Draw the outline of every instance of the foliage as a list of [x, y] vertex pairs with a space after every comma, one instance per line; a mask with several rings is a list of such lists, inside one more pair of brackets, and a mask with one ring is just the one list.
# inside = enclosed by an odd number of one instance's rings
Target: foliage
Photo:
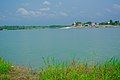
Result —
[[11, 64], [7, 62], [2, 58], [0, 58], [0, 74], [4, 74], [9, 72], [11, 68]]
[[101, 22], [100, 25], [120, 25], [120, 22], [118, 21], [109, 20], [108, 22]]
[[11, 64], [7, 62], [2, 58], [0, 56], [0, 80], [10, 80], [10, 77], [9, 72], [11, 69]]
[[1, 74], [0, 76], [0, 80], [10, 80], [10, 75], [6, 74]]
[[0, 26], [0, 30], [22, 30], [26, 29], [24, 30], [36, 29], [40, 29], [53, 28], [60, 28], [67, 27], [69, 26], [61, 25], [52, 25], [50, 26]]
[[116, 59], [114, 59], [112, 58], [111, 60], [106, 62], [102, 64], [97, 65], [93, 65], [81, 64], [75, 61], [74, 60], [71, 64], [67, 65], [63, 63], [59, 64], [57, 62], [56, 66], [54, 63], [54, 65], [50, 64], [52, 65], [47, 65], [47, 67], [41, 70], [39, 76], [40, 79], [38, 80], [119, 80], [120, 78], [120, 61]]
[[[120, 61], [119, 59], [111, 58], [110, 60], [100, 64], [99, 62], [99, 64], [89, 65], [86, 63], [81, 63], [76, 60], [74, 60], [70, 63], [66, 62], [62, 62], [58, 61], [53, 58], [46, 58], [48, 59], [43, 58], [45, 65], [44, 67], [40, 69], [40, 72], [37, 71], [37, 72], [31, 74], [31, 71], [28, 69], [19, 67], [15, 67], [11, 70], [11, 68], [11, 64], [7, 62], [2, 58], [0, 58], [0, 80], [120, 80]], [[13, 72], [9, 73], [10, 70]]]

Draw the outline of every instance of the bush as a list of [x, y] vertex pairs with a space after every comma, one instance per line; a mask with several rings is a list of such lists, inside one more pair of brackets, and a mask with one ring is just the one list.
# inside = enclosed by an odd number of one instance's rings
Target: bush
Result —
[[61, 63], [60, 65], [54, 64], [55, 65], [50, 64], [52, 65], [47, 65], [47, 67], [42, 69], [39, 74], [39, 76], [40, 80], [120, 80], [120, 60], [119, 60], [112, 58], [112, 59], [101, 64], [94, 65], [82, 64], [79, 63], [75, 61], [71, 62], [73, 63], [69, 65], [63, 64]]
[[0, 58], [0, 74], [7, 74], [9, 72], [11, 68], [11, 64], [7, 62], [2, 58]]
[[10, 75], [2, 74], [0, 76], [0, 80], [10, 80]]

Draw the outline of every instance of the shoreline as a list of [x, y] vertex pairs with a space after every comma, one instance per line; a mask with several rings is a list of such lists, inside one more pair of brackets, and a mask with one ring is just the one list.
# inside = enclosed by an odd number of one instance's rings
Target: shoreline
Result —
[[[54, 62], [51, 64], [48, 62], [45, 67], [43, 67], [38, 70], [34, 70], [31, 68], [26, 67], [14, 66], [11, 64], [5, 61], [3, 60], [5, 59], [0, 58], [0, 79], [3, 80], [64, 80], [62, 79], [67, 80], [89, 80], [87, 79], [92, 80], [107, 80], [105, 79], [110, 80], [118, 80], [120, 77], [120, 60], [118, 59], [112, 58], [101, 64], [88, 65], [87, 63], [79, 63], [79, 61], [75, 60], [74, 60], [68, 64], [62, 63], [54, 63]], [[48, 60], [51, 61], [53, 60]], [[5, 65], [4, 67], [2, 66]]]
[[96, 29], [94, 28], [100, 29], [113, 28], [120, 28], [120, 26], [116, 26], [108, 25], [104, 25], [100, 26], [86, 26], [88, 27], [84, 26], [74, 26], [76, 27], [72, 26], [68, 27], [56, 28], [47, 28], [33, 29], [6, 29], [0, 30], [1, 31], [12, 31], [17, 30], [15, 31], [20, 30], [41, 30], [54, 29]]

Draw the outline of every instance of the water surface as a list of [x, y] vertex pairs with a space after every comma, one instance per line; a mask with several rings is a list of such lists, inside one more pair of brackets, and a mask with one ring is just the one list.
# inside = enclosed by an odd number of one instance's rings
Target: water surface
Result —
[[82, 61], [102, 61], [106, 59], [108, 59], [114, 56], [115, 57], [120, 58], [120, 28], [108, 28], [106, 29], [64, 29], [55, 29], [37, 30], [22, 30], [4, 31], [0, 31], [0, 56], [4, 57], [7, 61], [8, 60], [16, 65], [26, 66], [30, 66], [30, 65], [37, 68], [41, 66], [43, 63], [42, 57], [54, 57], [58, 59], [59, 60], [71, 60], [74, 58], [80, 59]]

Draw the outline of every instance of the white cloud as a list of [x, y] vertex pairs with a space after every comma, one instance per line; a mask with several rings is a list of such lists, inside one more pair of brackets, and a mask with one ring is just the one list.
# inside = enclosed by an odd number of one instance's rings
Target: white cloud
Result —
[[118, 4], [113, 4], [110, 8], [106, 8], [105, 11], [107, 11], [109, 13], [113, 13], [114, 14], [118, 13], [119, 10], [120, 12], [120, 5]]
[[44, 5], [50, 5], [52, 4], [48, 1], [44, 1], [43, 4]]
[[63, 6], [61, 5], [64, 3], [60, 2], [58, 4], [59, 6]]
[[106, 11], [108, 12], [112, 12], [112, 10], [107, 8]]
[[67, 13], [63, 12], [51, 12], [53, 13], [48, 13], [47, 16], [52, 17], [67, 17], [69, 15]]
[[49, 10], [51, 9], [47, 6], [48, 7], [44, 7], [37, 10], [30, 10], [22, 7], [17, 9], [17, 13], [24, 17], [40, 17], [44, 16], [49, 17], [61, 17], [61, 16], [65, 17], [69, 16], [66, 12], [62, 11], [58, 11], [54, 12]]
[[25, 8], [20, 8], [16, 11], [22, 15], [26, 16], [30, 14], [29, 13]]
[[37, 10], [28, 10], [24, 8], [20, 8], [16, 11], [23, 16], [35, 16], [33, 17], [38, 16], [44, 15], [43, 14], [41, 11]]
[[120, 5], [118, 4], [113, 4], [113, 8], [118, 9], [120, 9]]
[[41, 13], [43, 12], [37, 11], [29, 11], [30, 15], [31, 16], [35, 16], [33, 17], [38, 16], [44, 15]]
[[67, 18], [68, 14], [64, 12], [60, 12], [60, 15], [65, 16], [66, 16]]
[[64, 4], [62, 2], [58, 2], [56, 5], [58, 7], [60, 7]]
[[40, 11], [49, 11], [51, 9], [48, 7], [44, 7], [46, 8], [41, 8]]

